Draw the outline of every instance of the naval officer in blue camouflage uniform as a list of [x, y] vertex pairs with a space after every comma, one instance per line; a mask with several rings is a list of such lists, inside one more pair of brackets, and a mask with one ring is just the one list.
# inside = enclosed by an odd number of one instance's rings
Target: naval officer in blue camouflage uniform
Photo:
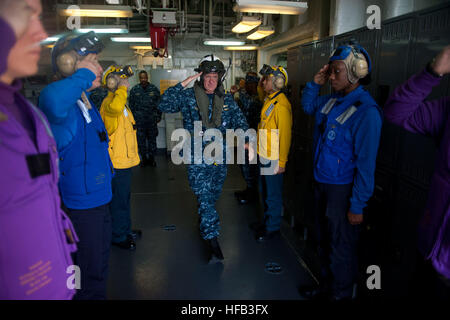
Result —
[[158, 134], [157, 124], [161, 119], [161, 112], [157, 109], [160, 99], [160, 94], [157, 87], [148, 81], [148, 73], [143, 69], [139, 74], [139, 79], [140, 83], [136, 85], [131, 89], [129, 97], [129, 106], [135, 118], [137, 129], [137, 133], [138, 147], [141, 158], [141, 162], [142, 166], [149, 165], [154, 167], [156, 164], [154, 157], [157, 148], [156, 143], [156, 138]]
[[[257, 130], [260, 119], [260, 115], [262, 107], [262, 103], [259, 98], [257, 89], [259, 81], [260, 80], [256, 72], [250, 72], [252, 71], [246, 73], [245, 84], [245, 90], [239, 93], [239, 96], [236, 101], [243, 113], [250, 128]], [[259, 174], [257, 164], [250, 164], [247, 159], [244, 164], [240, 165], [241, 171], [247, 186], [245, 190], [235, 192], [235, 196], [241, 204], [245, 204], [257, 199], [258, 195], [258, 190], [257, 186]]]
[[[240, 129], [247, 130], [248, 126], [244, 116], [230, 93], [225, 94], [222, 84], [225, 72], [224, 64], [216, 57], [208, 54], [200, 63], [199, 68], [194, 69], [198, 74], [190, 77], [174, 86], [167, 89], [162, 96], [159, 108], [162, 112], [173, 113], [181, 111], [183, 116], [183, 126], [191, 135], [194, 142], [194, 122], [200, 121], [202, 125], [201, 135], [208, 129], [217, 129], [222, 133], [224, 145], [226, 141], [225, 137], [226, 129]], [[217, 239], [220, 227], [219, 216], [215, 208], [215, 203], [219, 199], [224, 181], [227, 173], [227, 169], [225, 161], [221, 164], [216, 162], [207, 165], [204, 158], [194, 162], [193, 149], [192, 147], [191, 160], [187, 167], [189, 184], [197, 198], [200, 221], [200, 232], [202, 237], [208, 244], [210, 252], [209, 263], [220, 262], [224, 259]], [[201, 79], [195, 82], [193, 88], [185, 89], [188, 84], [197, 78]], [[202, 153], [208, 143], [202, 140]]]

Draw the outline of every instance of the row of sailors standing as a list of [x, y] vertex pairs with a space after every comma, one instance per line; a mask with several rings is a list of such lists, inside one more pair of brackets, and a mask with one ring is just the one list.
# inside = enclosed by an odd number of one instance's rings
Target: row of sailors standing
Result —
[[[39, 110], [27, 102], [18, 91], [21, 85], [19, 79], [36, 73], [40, 50], [36, 44], [47, 37], [39, 18], [42, 8], [39, 0], [4, 1], [1, 5], [0, 29], [5, 38], [0, 54], [0, 168], [3, 181], [0, 192], [0, 234], [2, 242], [9, 245], [0, 249], [2, 262], [0, 299], [71, 299], [75, 294], [75, 289], [67, 285], [67, 268], [75, 264], [80, 266], [82, 287], [75, 296], [80, 299], [105, 299], [110, 242], [126, 245], [139, 235], [132, 233], [129, 217], [130, 168], [139, 163], [135, 124], [132, 112], [126, 105], [128, 81], [116, 70], [104, 75], [103, 80], [109, 91], [98, 113], [89, 99], [89, 92], [102, 83], [102, 70], [96, 56], [104, 47], [94, 33], [60, 39], [52, 52], [52, 62], [60, 79], [44, 89], [39, 97]], [[329, 63], [319, 70], [302, 94], [302, 108], [306, 113], [315, 115], [314, 153], [315, 203], [314, 213], [317, 220], [317, 242], [321, 256], [320, 288], [301, 290], [303, 297], [327, 296], [336, 299], [350, 299], [357, 276], [357, 259], [356, 248], [364, 208], [373, 191], [375, 163], [382, 122], [382, 112], [370, 95], [362, 86], [369, 81], [372, 70], [370, 56], [358, 43], [347, 43], [339, 46], [331, 55]], [[440, 141], [439, 161], [433, 178], [428, 208], [419, 226], [421, 252], [430, 262], [445, 284], [450, 277], [449, 212], [449, 97], [430, 102], [421, 102], [444, 75], [450, 73], [450, 48], [446, 47], [427, 68], [396, 90], [385, 107], [386, 118], [412, 131], [431, 135]], [[258, 158], [276, 162], [270, 175], [260, 175], [260, 186], [266, 206], [264, 220], [255, 228], [257, 241], [268, 241], [279, 235], [282, 203], [282, 183], [290, 148], [292, 122], [291, 105], [282, 91], [288, 80], [286, 71], [281, 67], [264, 66], [261, 72], [266, 98], [262, 107], [258, 129], [276, 129], [280, 131], [277, 159], [272, 159], [271, 145], [258, 145]], [[182, 112], [184, 129], [191, 130], [195, 121], [201, 121], [204, 128], [231, 129], [248, 129], [248, 123], [232, 96], [224, 92], [222, 83], [225, 70], [220, 60], [211, 55], [203, 59], [195, 75], [168, 89], [161, 98], [160, 112]], [[220, 195], [226, 172], [226, 165], [200, 163], [188, 165], [188, 179], [199, 205], [200, 233], [209, 246], [211, 261], [224, 261], [218, 240], [220, 222], [214, 205]], [[319, 90], [329, 80], [335, 93], [319, 97]], [[186, 88], [189, 83], [197, 79], [192, 88]], [[264, 168], [265, 161], [259, 161], [260, 169]], [[253, 150], [247, 143], [250, 156]]]

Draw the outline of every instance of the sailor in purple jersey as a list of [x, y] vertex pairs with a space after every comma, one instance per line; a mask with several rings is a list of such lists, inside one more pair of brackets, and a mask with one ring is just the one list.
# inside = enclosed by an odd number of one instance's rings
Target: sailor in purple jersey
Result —
[[38, 69], [37, 63], [40, 57], [40, 42], [47, 37], [39, 17], [42, 10], [40, 0], [5, 0], [0, 3], [0, 33], [3, 37], [0, 49], [0, 216], [0, 299], [71, 299], [76, 291], [70, 287], [68, 267], [72, 265], [71, 253], [75, 251], [78, 239], [67, 216], [60, 208], [61, 202], [58, 191], [58, 155], [56, 149], [56, 144], [45, 116], [19, 93], [21, 82], [17, 79], [35, 74]]
[[446, 284], [450, 287], [450, 97], [443, 97], [439, 99], [430, 101], [423, 101], [431, 92], [433, 87], [438, 85], [443, 77], [450, 72], [450, 46], [447, 46], [424, 70], [413, 76], [395, 90], [386, 103], [384, 113], [387, 120], [409, 131], [430, 136], [435, 140], [438, 150], [435, 167], [435, 171], [432, 177], [427, 205], [418, 227], [419, 250], [425, 258], [430, 260], [435, 270], [439, 273]]

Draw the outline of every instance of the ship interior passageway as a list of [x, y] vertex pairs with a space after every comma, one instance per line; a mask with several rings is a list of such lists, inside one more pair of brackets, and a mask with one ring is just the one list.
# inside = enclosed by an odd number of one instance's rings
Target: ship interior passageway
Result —
[[135, 251], [123, 250], [114, 246], [111, 252], [108, 288], [108, 299], [173, 299], [254, 300], [285, 300], [300, 299], [297, 288], [300, 285], [310, 285], [316, 282], [300, 257], [289, 245], [283, 235], [278, 239], [265, 243], [255, 242], [254, 233], [248, 226], [261, 216], [260, 204], [239, 205], [234, 196], [234, 192], [244, 188], [245, 184], [237, 165], [229, 166], [228, 173], [221, 196], [216, 205], [221, 221], [221, 230], [219, 239], [225, 259], [223, 263], [209, 265], [206, 245], [200, 236], [198, 228], [198, 219], [196, 199], [188, 185], [186, 169], [183, 165], [175, 165], [164, 156], [157, 156], [157, 167], [134, 167], [131, 194], [131, 212], [133, 228], [141, 229], [143, 233]]

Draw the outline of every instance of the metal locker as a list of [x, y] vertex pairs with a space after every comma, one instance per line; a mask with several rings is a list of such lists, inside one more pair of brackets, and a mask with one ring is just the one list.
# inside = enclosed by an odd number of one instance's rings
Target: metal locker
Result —
[[290, 224], [301, 211], [301, 203], [297, 194], [298, 186], [301, 180], [302, 176], [299, 172], [300, 164], [298, 156], [299, 152], [297, 146], [300, 145], [298, 131], [297, 127], [299, 122], [298, 118], [304, 115], [300, 105], [300, 47], [296, 47], [288, 49], [287, 60], [287, 69], [289, 80], [288, 86], [289, 98], [292, 108], [293, 123], [291, 148], [289, 154], [289, 160], [287, 164], [284, 182], [284, 211], [283, 218]]
[[[303, 90], [307, 82], [313, 81], [313, 55], [314, 43], [309, 43], [309, 44], [301, 46], [300, 73], [300, 90]], [[314, 117], [306, 114], [302, 111], [303, 112], [299, 112], [299, 117], [297, 118], [298, 124], [296, 128], [297, 132], [304, 137], [308, 138], [312, 138], [313, 134], [314, 122]], [[301, 94], [300, 96], [300, 102], [301, 100]]]
[[359, 41], [358, 37], [357, 39], [358, 33], [361, 29], [356, 29], [345, 33], [334, 36], [334, 45], [333, 49], [337, 48], [340, 44], [353, 40]]
[[428, 137], [403, 130], [400, 139], [398, 154], [398, 175], [412, 183], [422, 187], [428, 189], [434, 169], [437, 145], [434, 140]]
[[[409, 72], [410, 75], [420, 72], [444, 47], [450, 43], [450, 6], [438, 8], [419, 13], [414, 21], [414, 35], [415, 42], [413, 46], [413, 52]], [[434, 140], [428, 137], [421, 135], [403, 131], [400, 137], [399, 158], [399, 175], [410, 182], [427, 189], [433, 173], [437, 146]], [[439, 86], [434, 87], [427, 100], [437, 99], [446, 96], [448, 85], [448, 78], [444, 78]]]
[[390, 244], [387, 248], [387, 258], [389, 262], [388, 275], [391, 288], [391, 294], [397, 296], [404, 296], [408, 294], [409, 286], [413, 280], [413, 274], [416, 268], [417, 250], [417, 226], [425, 208], [427, 199], [427, 191], [422, 188], [418, 188], [410, 185], [408, 181], [404, 181], [399, 179], [396, 193], [396, 199], [394, 203], [393, 210], [394, 214], [388, 222], [391, 228], [390, 233], [386, 235], [390, 240]]
[[[289, 99], [292, 107], [293, 121], [293, 125], [296, 126], [296, 119], [298, 118], [298, 114], [302, 112], [300, 104], [300, 47], [297, 47], [288, 49], [287, 60], [288, 83]], [[292, 129], [295, 131], [295, 128]]]
[[371, 79], [371, 83], [364, 88], [372, 95], [374, 99], [376, 96], [377, 68], [378, 68], [378, 52], [380, 33], [381, 33], [379, 29], [371, 29], [364, 28], [356, 32], [356, 36], [357, 40], [362, 47], [368, 52], [372, 65]]
[[[331, 37], [315, 42], [315, 46], [313, 54], [313, 77], [323, 66], [329, 62], [329, 57], [333, 49], [333, 38]], [[331, 88], [328, 82], [321, 88], [320, 94], [322, 95], [331, 93]]]
[[[379, 50], [379, 54], [377, 66], [377, 80], [379, 88], [377, 98], [377, 102], [382, 106], [385, 102], [392, 91], [396, 86], [404, 82], [407, 78], [408, 64], [412, 43], [412, 34], [413, 18], [408, 18], [406, 19], [398, 19], [394, 21], [384, 23], [381, 30], [381, 41]], [[380, 88], [382, 86], [388, 86], [385, 88]]]
[[383, 122], [377, 156], [377, 169], [379, 167], [385, 170], [390, 171], [396, 174], [398, 165], [398, 159], [399, 137], [403, 129], [397, 126], [386, 121]]
[[301, 46], [300, 71], [300, 84], [304, 86], [307, 82], [312, 81], [313, 75], [314, 75], [312, 66], [313, 58], [313, 52], [314, 46], [313, 42], [308, 44], [304, 45]]
[[[408, 58], [410, 54], [412, 43], [412, 32], [413, 18], [410, 17], [405, 19], [404, 18], [387, 21], [382, 25], [377, 68], [377, 94], [375, 98], [382, 109], [384, 104], [394, 88], [406, 80], [408, 67]], [[396, 173], [398, 164], [398, 152], [400, 135], [402, 135], [403, 129], [384, 120], [381, 136], [377, 160], [377, 164]]]
[[312, 142], [298, 134], [293, 133], [293, 143], [291, 146], [284, 182], [284, 202], [285, 212], [284, 217], [288, 223], [293, 223], [296, 225], [307, 226], [308, 222], [305, 220], [305, 216], [310, 207], [309, 200], [310, 202], [312, 191], [312, 155], [311, 151], [312, 147]]
[[[411, 75], [423, 70], [428, 62], [429, 62], [446, 46], [450, 44], [450, 6], [423, 13], [419, 15], [415, 25], [416, 38], [411, 66], [409, 74]], [[434, 99], [446, 96], [449, 83], [448, 77], [446, 77], [442, 80], [440, 85], [434, 88], [428, 99]]]

